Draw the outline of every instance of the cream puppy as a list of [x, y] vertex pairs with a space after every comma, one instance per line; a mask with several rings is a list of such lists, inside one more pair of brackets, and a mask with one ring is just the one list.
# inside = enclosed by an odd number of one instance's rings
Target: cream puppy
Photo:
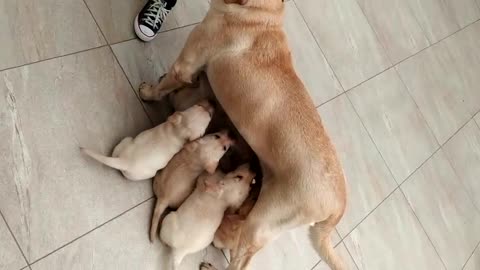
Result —
[[171, 213], [165, 217], [160, 233], [161, 240], [172, 249], [172, 269], [177, 269], [181, 262], [185, 256], [199, 251], [205, 248], [213, 241], [216, 230], [220, 226], [225, 211], [229, 208], [238, 208], [248, 196], [251, 184], [255, 175], [250, 169], [248, 164], [244, 164], [232, 172], [225, 175], [218, 171], [214, 175], [202, 174], [197, 181], [197, 186], [194, 191], [180, 207], [177, 211]]
[[192, 141], [200, 137], [204, 134], [213, 114], [213, 108], [208, 101], [203, 101], [184, 111], [175, 113], [167, 119], [167, 121], [151, 129], [144, 131], [134, 138], [130, 137], [124, 138], [114, 149], [112, 157], [103, 156], [85, 148], [80, 148], [83, 152], [100, 162], [108, 166], [122, 171], [123, 175], [128, 179], [136, 181], [152, 178], [158, 170], [163, 169], [174, 155], [179, 152], [187, 141]]
[[173, 157], [164, 169], [155, 176], [153, 184], [153, 189], [156, 196], [157, 200], [151, 224], [150, 239], [153, 242], [162, 215], [167, 207], [178, 208], [194, 190], [197, 177], [205, 170], [210, 174], [214, 173], [218, 165], [219, 161], [234, 142], [228, 136], [228, 131], [223, 131], [216, 133], [207, 135], [185, 145], [183, 149]]

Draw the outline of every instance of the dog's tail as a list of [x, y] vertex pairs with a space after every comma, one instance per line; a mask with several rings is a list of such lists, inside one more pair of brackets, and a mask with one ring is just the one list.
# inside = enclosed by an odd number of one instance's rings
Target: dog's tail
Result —
[[99, 162], [104, 164], [108, 166], [119, 170], [124, 171], [128, 169], [128, 164], [123, 161], [122, 159], [118, 158], [104, 156], [82, 147], [80, 147], [80, 150], [87, 155], [91, 157]]
[[327, 264], [332, 270], [346, 270], [343, 262], [334, 249], [330, 236], [335, 226], [336, 222], [332, 222], [330, 218], [324, 221], [316, 223], [310, 228], [310, 238], [315, 249], [320, 256]]
[[157, 233], [158, 226], [162, 215], [168, 206], [167, 202], [161, 198], [157, 198], [157, 199], [156, 203], [151, 222], [150, 235], [150, 240], [153, 244], [156, 235]]

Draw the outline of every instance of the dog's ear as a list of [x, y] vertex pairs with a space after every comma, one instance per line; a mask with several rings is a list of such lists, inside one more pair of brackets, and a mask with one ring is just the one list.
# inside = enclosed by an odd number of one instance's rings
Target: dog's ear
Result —
[[176, 113], [174, 114], [169, 117], [168, 117], [167, 121], [175, 125], [181, 124], [180, 123], [181, 121], [183, 116], [179, 113]]
[[236, 4], [243, 5], [247, 4], [249, 0], [225, 0], [223, 1], [227, 4]]
[[210, 174], [214, 174], [218, 166], [218, 161], [208, 161], [205, 165], [205, 170]]

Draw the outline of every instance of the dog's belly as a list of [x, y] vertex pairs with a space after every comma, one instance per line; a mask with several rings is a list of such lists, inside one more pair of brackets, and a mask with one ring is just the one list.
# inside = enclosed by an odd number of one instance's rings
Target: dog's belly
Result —
[[324, 140], [325, 134], [318, 114], [312, 101], [303, 84], [297, 76], [292, 68], [280, 69], [274, 66], [272, 68], [264, 67], [256, 69], [252, 61], [226, 58], [212, 63], [207, 67], [207, 74], [216, 97], [235, 126], [263, 163], [273, 169], [282, 166], [290, 166], [300, 160], [304, 159], [306, 155], [314, 158], [325, 144]]

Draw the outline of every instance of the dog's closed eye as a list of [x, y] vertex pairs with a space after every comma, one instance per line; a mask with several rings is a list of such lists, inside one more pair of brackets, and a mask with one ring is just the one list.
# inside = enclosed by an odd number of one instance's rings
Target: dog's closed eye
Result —
[[227, 151], [227, 146], [224, 146], [223, 149], [225, 151]]
[[216, 139], [220, 139], [220, 136], [216, 134], [214, 135]]
[[235, 178], [239, 179], [237, 180], [242, 180], [243, 178], [243, 176], [241, 175], [237, 175]]

